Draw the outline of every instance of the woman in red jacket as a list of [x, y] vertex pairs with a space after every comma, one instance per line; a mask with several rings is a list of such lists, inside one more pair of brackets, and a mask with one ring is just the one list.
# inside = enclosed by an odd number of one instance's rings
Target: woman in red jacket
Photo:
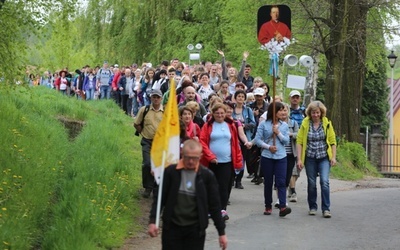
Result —
[[222, 216], [225, 220], [229, 219], [226, 209], [230, 192], [232, 188], [232, 183], [234, 175], [234, 169], [240, 169], [242, 166], [242, 156], [239, 143], [238, 132], [233, 120], [226, 117], [226, 113], [227, 109], [225, 105], [220, 103], [213, 105], [211, 112], [213, 117], [203, 125], [200, 135], [200, 139], [203, 149], [203, 153], [201, 161], [201, 165], [208, 166], [213, 171], [217, 179], [219, 186], [219, 190], [222, 208]]

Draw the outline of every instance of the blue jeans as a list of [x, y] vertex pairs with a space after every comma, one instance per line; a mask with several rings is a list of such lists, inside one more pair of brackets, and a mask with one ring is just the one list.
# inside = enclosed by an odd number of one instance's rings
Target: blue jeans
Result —
[[90, 89], [86, 90], [86, 100], [93, 100], [94, 98], [94, 89]]
[[307, 176], [308, 186], [307, 190], [308, 192], [308, 198], [309, 210], [313, 209], [318, 210], [317, 199], [317, 188], [316, 184], [317, 174], [319, 173], [320, 177], [321, 197], [321, 205], [322, 211], [326, 210], [330, 211], [330, 189], [329, 185], [330, 163], [328, 157], [322, 158], [323, 159], [318, 159], [306, 157], [305, 162], [305, 167]]
[[287, 158], [277, 159], [270, 159], [265, 157], [261, 157], [261, 170], [264, 176], [264, 190], [265, 208], [271, 208], [272, 202], [272, 190], [274, 178], [275, 176], [275, 184], [278, 190], [278, 197], [280, 202], [279, 207], [282, 208], [286, 207], [286, 178], [287, 162]]
[[131, 110], [133, 115], [136, 116], [140, 107], [141, 107], [138, 101], [137, 100], [137, 96], [135, 95], [132, 99], [132, 110]]
[[104, 85], [100, 86], [101, 99], [110, 99], [111, 87], [108, 85]]

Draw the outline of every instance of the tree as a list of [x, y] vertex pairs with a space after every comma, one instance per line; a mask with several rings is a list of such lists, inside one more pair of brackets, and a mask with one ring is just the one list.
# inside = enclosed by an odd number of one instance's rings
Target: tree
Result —
[[[331, 119], [339, 136], [345, 135], [351, 141], [358, 141], [361, 121], [362, 99], [362, 92], [366, 75], [367, 32], [374, 31], [367, 26], [373, 22], [368, 22], [368, 14], [371, 9], [387, 7], [391, 1], [345, 0], [335, 0], [327, 1], [330, 7], [329, 15], [323, 16], [314, 15], [312, 9], [308, 8], [308, 2], [299, 0], [316, 26], [321, 38], [322, 52], [327, 58], [325, 82], [326, 86], [325, 99]], [[378, 33], [383, 34], [382, 22], [375, 26], [377, 30], [371, 33], [374, 34]]]
[[47, 0], [42, 0], [38, 1], [34, 0], [20, 1], [9, 1], [1, 0], [0, 5], [0, 75], [0, 79], [5, 79], [6, 82], [13, 82], [17, 80], [17, 75], [25, 73], [25, 59], [27, 47], [27, 41], [32, 34], [35, 34], [46, 19], [46, 12], [49, 8], [51, 1]]

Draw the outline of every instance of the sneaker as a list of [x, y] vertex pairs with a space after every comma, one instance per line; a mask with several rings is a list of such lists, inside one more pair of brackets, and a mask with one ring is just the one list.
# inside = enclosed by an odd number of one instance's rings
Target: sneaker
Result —
[[289, 207], [284, 207], [286, 208], [281, 208], [279, 214], [280, 217], [284, 217], [289, 214], [291, 213], [291, 208]]
[[258, 179], [258, 177], [254, 177], [251, 181], [252, 183], [256, 183]]
[[331, 214], [330, 211], [326, 210], [323, 212], [323, 217], [326, 218], [331, 218]]
[[222, 219], [226, 221], [227, 220], [229, 220], [229, 217], [227, 212], [225, 211], [227, 210], [221, 210]]
[[235, 187], [235, 188], [240, 189], [244, 189], [243, 184], [242, 186], [241, 182], [236, 182]]
[[263, 177], [258, 177], [256, 182], [254, 183], [257, 185], [259, 185], [263, 183], [264, 182]]
[[279, 199], [276, 200], [278, 201], [276, 201], [274, 206], [275, 208], [279, 208]]
[[316, 215], [317, 211], [316, 209], [313, 209], [309, 210], [309, 215], [313, 215], [312, 216]]
[[273, 210], [269, 207], [270, 208], [265, 208], [264, 213], [262, 214], [267, 215], [271, 215], [272, 211]]
[[249, 179], [254, 178], [254, 173], [250, 174], [246, 177]]
[[298, 194], [294, 193], [290, 196], [289, 201], [292, 202], [297, 202], [297, 195]]

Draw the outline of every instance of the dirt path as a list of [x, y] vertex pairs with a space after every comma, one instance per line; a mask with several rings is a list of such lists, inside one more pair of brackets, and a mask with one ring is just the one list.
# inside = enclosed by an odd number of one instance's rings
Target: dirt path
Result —
[[148, 224], [148, 220], [150, 209], [153, 199], [151, 198], [146, 199], [142, 197], [139, 203], [142, 213], [142, 217], [137, 220], [138, 225], [139, 223], [140, 229], [137, 235], [126, 240], [124, 246], [123, 246], [117, 250], [132, 250], [141, 249], [152, 250], [161, 249], [161, 237], [151, 238], [147, 233]]

